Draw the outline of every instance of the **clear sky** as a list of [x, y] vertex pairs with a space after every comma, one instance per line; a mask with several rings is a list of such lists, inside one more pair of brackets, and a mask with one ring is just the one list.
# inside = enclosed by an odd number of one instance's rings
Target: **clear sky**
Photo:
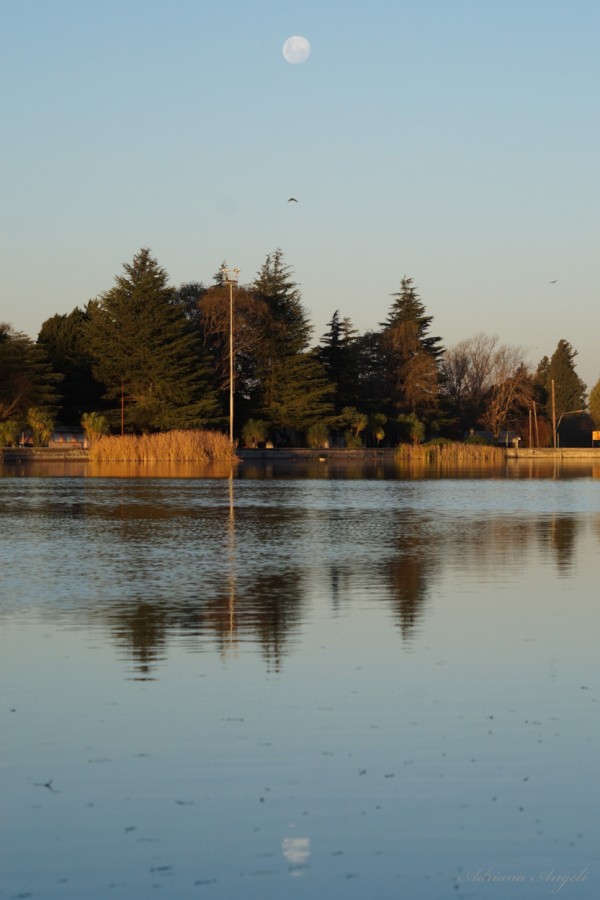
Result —
[[[195, 279], [209, 284], [222, 261], [241, 268], [240, 281], [251, 282], [267, 254], [280, 246], [293, 270], [318, 340], [336, 308], [362, 332], [384, 321], [402, 276], [411, 276], [445, 346], [481, 331], [523, 348], [534, 365], [564, 337], [576, 348], [578, 372], [590, 388], [600, 376], [598, 339], [600, 84], [600, 2], [591, 0], [183, 0], [0, 0], [0, 318], [35, 338], [43, 321], [54, 313], [66, 313], [112, 286], [115, 277], [142, 246], [148, 246], [175, 285]], [[293, 66], [282, 58], [283, 41], [292, 34], [305, 35], [313, 48], [308, 61]]]

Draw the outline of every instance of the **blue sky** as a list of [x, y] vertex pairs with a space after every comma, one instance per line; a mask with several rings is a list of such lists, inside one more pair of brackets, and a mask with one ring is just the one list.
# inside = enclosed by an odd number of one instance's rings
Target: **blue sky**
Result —
[[[481, 331], [524, 349], [533, 365], [564, 337], [578, 350], [578, 372], [590, 388], [600, 376], [598, 281], [600, 6], [595, 0], [360, 0], [102, 0], [0, 0], [0, 172], [0, 319], [35, 337], [43, 321], [55, 313], [66, 313], [112, 286], [115, 277], [141, 247], [148, 245], [175, 285], [190, 280], [210, 281], [223, 260], [241, 269], [241, 282], [250, 282], [269, 252], [280, 246], [294, 272], [318, 340], [336, 308], [362, 332], [384, 321], [402, 276], [411, 276], [433, 321], [432, 330], [448, 346]], [[291, 65], [282, 58], [282, 42], [293, 33], [307, 36], [313, 51], [305, 64]]]

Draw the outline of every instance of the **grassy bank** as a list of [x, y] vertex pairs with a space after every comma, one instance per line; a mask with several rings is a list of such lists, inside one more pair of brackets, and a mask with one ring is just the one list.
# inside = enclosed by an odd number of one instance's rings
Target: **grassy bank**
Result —
[[226, 436], [217, 432], [198, 430], [176, 430], [168, 432], [146, 435], [104, 436], [94, 442], [89, 453], [90, 460], [97, 462], [212, 462], [232, 459], [235, 455]]
[[466, 444], [458, 442], [450, 443], [414, 445], [404, 444], [397, 448], [396, 459], [400, 461], [426, 463], [456, 465], [497, 464], [503, 463], [506, 457], [506, 450], [501, 447], [476, 444]]

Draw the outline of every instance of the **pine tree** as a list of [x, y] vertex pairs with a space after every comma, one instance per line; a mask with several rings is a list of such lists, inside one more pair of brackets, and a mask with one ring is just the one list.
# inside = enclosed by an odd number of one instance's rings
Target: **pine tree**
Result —
[[128, 428], [138, 431], [150, 431], [203, 426], [210, 420], [215, 410], [214, 393], [208, 388], [208, 372], [197, 336], [193, 333], [180, 304], [175, 302], [173, 289], [168, 286], [166, 273], [151, 256], [148, 248], [142, 248], [130, 264], [124, 264], [125, 274], [117, 277], [114, 287], [89, 306], [88, 344], [93, 360], [93, 375], [106, 387], [106, 397], [114, 401], [124, 400], [125, 422]]
[[24, 426], [29, 408], [34, 408], [47, 417], [53, 418], [58, 407], [59, 397], [57, 388], [62, 378], [61, 374], [54, 373], [43, 349], [24, 334], [13, 330], [8, 324], [0, 324], [0, 421], [11, 421], [19, 423], [20, 428]]
[[86, 343], [86, 333], [89, 317], [86, 311], [76, 308], [69, 314], [52, 316], [43, 323], [37, 339], [38, 343], [44, 350], [55, 371], [65, 377], [59, 386], [61, 398], [61, 407], [57, 416], [63, 424], [78, 425], [83, 414], [102, 407], [101, 399], [104, 388], [92, 376], [92, 363]]
[[554, 386], [555, 415], [557, 419], [568, 412], [578, 411], [585, 406], [585, 400], [586, 386], [576, 373], [574, 360], [577, 353], [566, 339], [561, 339], [547, 366], [543, 365], [544, 359], [538, 367], [538, 376], [542, 382], [545, 389], [547, 398], [546, 403], [547, 414], [550, 418], [552, 414], [552, 383]]
[[316, 423], [329, 422], [333, 416], [333, 406], [331, 402], [333, 387], [328, 383], [322, 366], [311, 353], [298, 353], [288, 357], [286, 365], [280, 367], [278, 377], [272, 387], [269, 406], [261, 412], [275, 428], [296, 432], [303, 432]]
[[413, 285], [413, 279], [405, 277], [401, 280], [400, 291], [393, 295], [394, 301], [387, 319], [382, 325], [383, 368], [385, 373], [386, 391], [392, 402], [391, 412], [423, 412], [435, 409], [438, 403], [439, 383], [439, 361], [443, 353], [439, 337], [432, 337], [428, 333], [433, 317], [425, 314], [425, 308]]
[[278, 249], [273, 253], [268, 255], [253, 284], [253, 291], [257, 299], [263, 301], [267, 306], [271, 320], [268, 341], [271, 351], [280, 356], [301, 352], [306, 349], [312, 330], [301, 302], [300, 292], [296, 283], [292, 280], [290, 267], [284, 264], [282, 249]]
[[328, 379], [335, 387], [334, 406], [338, 414], [343, 407], [356, 405], [357, 399], [357, 365], [358, 359], [357, 332], [348, 318], [341, 319], [337, 309], [328, 324], [328, 330], [322, 337], [316, 353], [318, 359], [323, 366]]
[[401, 281], [400, 290], [392, 295], [394, 300], [386, 321], [382, 326], [384, 330], [388, 332], [398, 330], [397, 340], [399, 344], [404, 346], [408, 352], [413, 352], [416, 348], [421, 352], [430, 353], [436, 360], [443, 354], [444, 350], [440, 343], [441, 338], [429, 336], [428, 332], [434, 317], [425, 313], [425, 307], [415, 289], [412, 278], [404, 276]]
[[282, 251], [278, 249], [267, 257], [252, 286], [253, 296], [264, 312], [260, 337], [252, 351], [252, 365], [246, 361], [252, 376], [252, 394], [248, 409], [250, 415], [256, 413], [279, 427], [303, 430], [315, 422], [331, 415], [332, 409], [330, 398], [332, 391], [322, 366], [314, 356], [305, 352], [312, 329], [302, 305], [299, 289], [292, 279], [290, 268], [284, 263]]
[[600, 378], [590, 393], [589, 402], [590, 413], [596, 427], [596, 428], [600, 428]]

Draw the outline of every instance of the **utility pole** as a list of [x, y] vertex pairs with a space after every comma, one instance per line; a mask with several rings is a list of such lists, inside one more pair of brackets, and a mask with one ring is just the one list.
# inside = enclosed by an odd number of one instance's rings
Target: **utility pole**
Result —
[[557, 444], [556, 417], [555, 392], [555, 383], [553, 378], [551, 381], [551, 398], [552, 418], [553, 440], [553, 446], [556, 450]]
[[539, 449], [539, 434], [537, 414], [537, 405], [535, 399], [533, 402], [533, 411], [535, 431], [535, 444]]
[[225, 284], [229, 285], [229, 423], [230, 443], [233, 448], [234, 445], [233, 429], [234, 427], [234, 318], [233, 287], [238, 284], [239, 268], [229, 269], [224, 263], [221, 268]]

